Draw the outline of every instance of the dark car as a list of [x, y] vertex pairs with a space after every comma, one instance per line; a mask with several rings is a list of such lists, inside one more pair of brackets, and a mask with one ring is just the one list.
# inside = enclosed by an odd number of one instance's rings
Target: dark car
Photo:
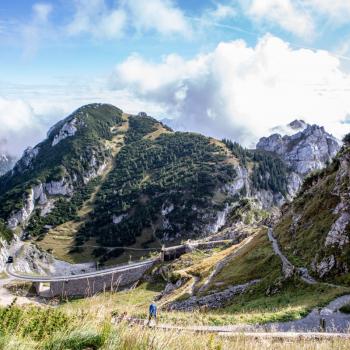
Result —
[[7, 260], [7, 263], [13, 263], [13, 257], [11, 256], [9, 256]]

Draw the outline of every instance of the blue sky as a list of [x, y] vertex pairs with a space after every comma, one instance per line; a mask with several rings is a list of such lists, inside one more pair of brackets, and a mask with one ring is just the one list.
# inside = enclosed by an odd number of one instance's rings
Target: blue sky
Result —
[[350, 51], [350, 2], [341, 0], [200, 0], [118, 0], [2, 0], [0, 4], [0, 121], [2, 125], [0, 132], [0, 148], [19, 154], [26, 145], [31, 145], [41, 139], [50, 125], [84, 103], [95, 102], [107, 102], [115, 104], [129, 112], [135, 112], [142, 109], [159, 118], [174, 118], [179, 128], [198, 131], [217, 137], [230, 137], [250, 146], [273, 126], [286, 123], [296, 117], [304, 119], [309, 122], [322, 124], [339, 137], [347, 130], [350, 111]]

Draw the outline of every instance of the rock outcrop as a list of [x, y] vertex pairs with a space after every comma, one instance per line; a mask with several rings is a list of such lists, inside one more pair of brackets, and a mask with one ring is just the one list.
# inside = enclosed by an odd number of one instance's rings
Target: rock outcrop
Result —
[[28, 147], [24, 152], [22, 156], [16, 164], [14, 168], [14, 171], [20, 173], [21, 173], [30, 168], [32, 162], [37, 156], [39, 153], [40, 149], [38, 146], [33, 148], [32, 147]]
[[15, 163], [15, 158], [9, 155], [4, 153], [5, 154], [0, 154], [0, 176], [12, 169]]
[[59, 131], [54, 137], [53, 141], [52, 142], [52, 146], [54, 146], [56, 145], [64, 139], [68, 137], [74, 136], [78, 129], [77, 126], [78, 122], [76, 118], [73, 118], [73, 119], [65, 123]]
[[257, 144], [257, 149], [259, 149], [274, 153], [281, 157], [290, 168], [292, 172], [289, 179], [288, 188], [289, 192], [293, 197], [299, 189], [303, 179], [306, 175], [315, 170], [321, 169], [336, 155], [340, 148], [340, 142], [330, 134], [326, 132], [324, 128], [316, 125], [310, 125], [301, 120], [295, 120], [286, 127], [288, 128], [281, 131], [289, 131], [289, 134], [282, 135], [277, 132], [268, 137], [261, 138]]
[[175, 301], [170, 304], [166, 307], [168, 310], [187, 311], [192, 311], [196, 309], [202, 308], [206, 308], [213, 309], [222, 307], [226, 304], [232, 299], [236, 296], [241, 294], [245, 292], [252, 286], [257, 284], [261, 280], [253, 280], [244, 284], [231, 286], [224, 290], [219, 292], [215, 292], [205, 296], [193, 296], [183, 301]]

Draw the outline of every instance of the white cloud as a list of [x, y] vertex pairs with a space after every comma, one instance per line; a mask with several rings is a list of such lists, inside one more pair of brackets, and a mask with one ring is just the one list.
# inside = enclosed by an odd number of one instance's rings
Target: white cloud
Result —
[[39, 22], [45, 22], [47, 21], [49, 16], [52, 11], [52, 6], [51, 4], [41, 3], [37, 3], [33, 5], [34, 19], [35, 20]]
[[29, 23], [22, 26], [20, 30], [23, 38], [24, 46], [24, 56], [29, 57], [33, 56], [36, 52], [38, 48], [40, 43], [49, 33], [51, 29], [49, 23], [49, 17], [53, 9], [52, 4], [42, 3], [35, 3], [32, 7], [32, 17]]
[[342, 71], [339, 60], [325, 51], [315, 51], [304, 49], [292, 49], [285, 41], [269, 35], [261, 39], [255, 47], [249, 47], [241, 40], [219, 44], [213, 52], [206, 55], [200, 55], [189, 61], [175, 55], [167, 56], [162, 63], [157, 64], [145, 61], [140, 56], [132, 56], [117, 67], [112, 82], [114, 89], [127, 89], [137, 97], [163, 108], [163, 116], [177, 116], [179, 125], [186, 125], [187, 129], [194, 130], [218, 137], [230, 137], [250, 146], [257, 138], [268, 134], [270, 129], [276, 125], [285, 124], [296, 118], [303, 118], [308, 122], [322, 125], [339, 136], [349, 130], [348, 125], [341, 124], [350, 112], [350, 100], [348, 96], [350, 89], [350, 75]]
[[73, 20], [66, 26], [66, 32], [71, 35], [89, 34], [96, 38], [105, 38], [109, 39], [118, 38], [122, 36], [127, 28], [133, 28], [139, 31], [146, 31], [153, 30], [163, 35], [178, 34], [188, 37], [191, 33], [191, 29], [182, 12], [171, 0], [152, 0], [144, 1], [140, 0], [126, 1], [121, 1], [120, 6], [112, 7], [108, 6], [105, 0], [74, 0], [75, 10]]
[[187, 37], [191, 35], [191, 28], [186, 19], [182, 11], [170, 0], [149, 0], [145, 1], [141, 0], [134, 0], [130, 1], [125, 1], [124, 4], [131, 14], [131, 21], [133, 26], [140, 31], [149, 30], [154, 30], [164, 35], [177, 34]]
[[301, 37], [311, 37], [314, 33], [314, 26], [312, 17], [308, 14], [298, 1], [286, 0], [250, 0], [247, 7], [247, 2], [244, 2], [247, 14], [254, 19], [260, 22], [276, 24], [282, 28]]
[[87, 33], [96, 38], [106, 38], [108, 39], [117, 38], [123, 35], [126, 23], [126, 16], [125, 11], [119, 8], [110, 8], [106, 5], [104, 0], [89, 0], [88, 2], [83, 0], [75, 0], [75, 12], [73, 20], [68, 24], [66, 30], [69, 35], [77, 35]]
[[0, 120], [1, 124], [0, 135], [1, 144], [0, 151], [4, 151], [6, 149], [7, 152], [17, 155], [21, 153], [26, 146], [26, 142], [34, 136], [40, 129], [33, 110], [29, 104], [19, 99], [7, 99], [0, 97]]
[[141, 101], [127, 91], [112, 91], [107, 87], [105, 78], [97, 79], [90, 77], [86, 80], [77, 78], [73, 81], [69, 79], [46, 85], [24, 84], [19, 85], [0, 82], [0, 152], [7, 152], [17, 156], [21, 155], [24, 149], [29, 146], [33, 146], [44, 139], [49, 128], [58, 121], [64, 118], [83, 105], [93, 103], [110, 103], [121, 108], [127, 112], [136, 113], [143, 110], [153, 110], [156, 114], [162, 111], [147, 101]]
[[350, 2], [346, 0], [304, 0], [304, 4], [311, 7], [314, 11], [325, 15], [329, 17], [337, 22], [343, 23], [348, 21], [350, 17]]
[[216, 6], [217, 7], [213, 10], [208, 11], [206, 18], [207, 17], [208, 17], [214, 20], [221, 20], [234, 17], [238, 14], [237, 13], [236, 9], [232, 6], [226, 5], [219, 3], [217, 3]]

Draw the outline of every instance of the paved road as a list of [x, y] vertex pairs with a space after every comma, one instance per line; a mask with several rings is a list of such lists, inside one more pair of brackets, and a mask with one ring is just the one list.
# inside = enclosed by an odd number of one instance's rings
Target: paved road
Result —
[[73, 275], [53, 276], [37, 276], [22, 274], [13, 270], [12, 264], [7, 264], [5, 271], [8, 276], [18, 279], [26, 281], [37, 282], [56, 282], [61, 281], [74, 280], [88, 278], [110, 274], [116, 272], [128, 271], [139, 267], [145, 265], [152, 263], [158, 260], [158, 258], [150, 259], [138, 262], [120, 266], [120, 265], [115, 267], [82, 274]]

